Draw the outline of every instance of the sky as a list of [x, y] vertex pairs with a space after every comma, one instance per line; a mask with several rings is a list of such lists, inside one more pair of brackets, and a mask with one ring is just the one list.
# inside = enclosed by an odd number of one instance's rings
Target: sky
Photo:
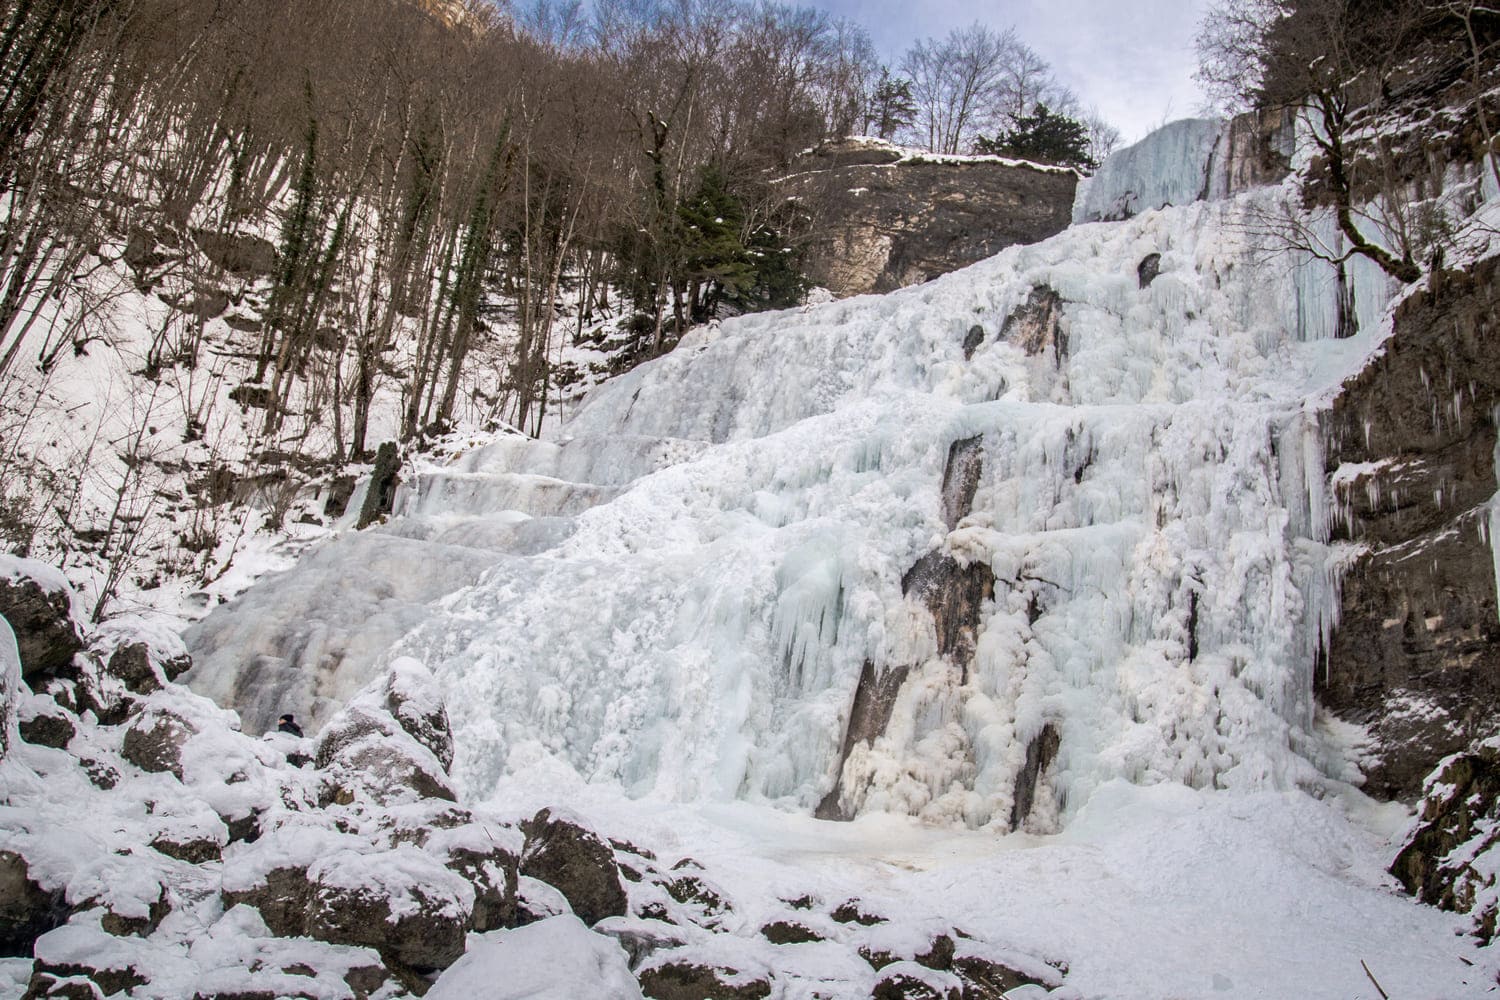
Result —
[[1060, 79], [1079, 94], [1085, 107], [1095, 105], [1123, 134], [1124, 142], [1133, 142], [1166, 121], [1201, 114], [1203, 95], [1191, 78], [1196, 65], [1192, 44], [1198, 20], [1208, 0], [990, 0], [976, 4], [952, 0], [813, 0], [813, 5], [864, 25], [885, 58], [894, 63], [912, 42], [921, 37], [938, 36], [978, 20], [1000, 30], [1014, 24], [1021, 39], [1051, 63]]

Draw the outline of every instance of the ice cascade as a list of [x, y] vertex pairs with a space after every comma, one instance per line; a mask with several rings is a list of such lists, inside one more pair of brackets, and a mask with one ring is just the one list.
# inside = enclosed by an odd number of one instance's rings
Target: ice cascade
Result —
[[[1311, 400], [1360, 364], [1379, 338], [1373, 327], [1336, 341], [1337, 291], [1316, 262], [1262, 258], [1244, 222], [1283, 193], [1274, 189], [1144, 211], [1123, 222], [1084, 225], [907, 291], [737, 319], [691, 333], [673, 353], [605, 384], [546, 442], [507, 435], [408, 481], [391, 524], [347, 537], [206, 619], [191, 634], [199, 687], [265, 723], [280, 709], [322, 713], [397, 655], [421, 658], [444, 683], [459, 748], [455, 774], [468, 793], [482, 797], [507, 770], [558, 765], [637, 794], [684, 799], [750, 798], [841, 817], [882, 809], [967, 825], [1053, 829], [1109, 779], [1225, 787], [1287, 787], [1321, 782], [1326, 768], [1314, 726], [1310, 671], [1336, 602], [1334, 570], [1345, 553], [1328, 544], [1321, 437]], [[1213, 151], [1205, 124], [1171, 128], [1114, 173], [1156, 171], [1160, 190], [1185, 191]], [[1379, 282], [1361, 300], [1384, 306]], [[1093, 190], [1110, 195], [1107, 164]]]

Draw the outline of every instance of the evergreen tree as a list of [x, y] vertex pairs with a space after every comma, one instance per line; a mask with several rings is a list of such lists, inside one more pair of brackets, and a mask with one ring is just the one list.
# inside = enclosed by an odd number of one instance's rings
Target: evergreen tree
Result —
[[980, 154], [1006, 156], [1091, 170], [1098, 165], [1089, 155], [1089, 136], [1086, 124], [1067, 116], [1053, 113], [1044, 105], [1038, 104], [1032, 115], [1024, 115], [1014, 120], [1013, 127], [994, 140], [980, 135], [974, 143], [975, 151]]
[[866, 121], [867, 127], [872, 127], [879, 138], [889, 141], [903, 128], [910, 126], [915, 119], [917, 108], [911, 92], [911, 82], [903, 78], [892, 77], [887, 69], [882, 68], [880, 78], [871, 95]]

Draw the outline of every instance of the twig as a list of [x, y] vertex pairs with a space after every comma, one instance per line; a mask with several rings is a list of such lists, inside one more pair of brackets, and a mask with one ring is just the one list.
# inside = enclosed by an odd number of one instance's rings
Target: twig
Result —
[[1389, 1000], [1389, 996], [1383, 989], [1376, 979], [1366, 963], [1361, 958], [1361, 965], [1370, 981], [1375, 987], [1380, 996], [1384, 1000]]

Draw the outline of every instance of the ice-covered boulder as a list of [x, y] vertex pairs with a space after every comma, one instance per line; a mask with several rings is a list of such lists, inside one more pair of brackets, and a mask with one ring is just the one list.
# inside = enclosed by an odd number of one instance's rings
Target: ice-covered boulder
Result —
[[[78, 721], [76, 716], [49, 698], [22, 692], [18, 708], [18, 726], [20, 739], [31, 744], [59, 749], [65, 748], [76, 734], [78, 727]], [[3, 630], [0, 630], [0, 647], [4, 647]], [[0, 660], [4, 659], [4, 653], [0, 651]]]
[[456, 801], [456, 796], [437, 756], [406, 733], [386, 711], [361, 704], [353, 704], [333, 718], [319, 736], [314, 765], [328, 776], [331, 800], [347, 803], [362, 800], [378, 805], [391, 805], [431, 798]]
[[592, 925], [607, 917], [624, 915], [627, 911], [627, 899], [612, 852], [603, 840], [576, 820], [551, 809], [543, 809], [523, 825], [526, 839], [519, 872], [555, 886], [567, 900], [575, 914], [587, 924]]
[[960, 1000], [965, 995], [963, 982], [951, 973], [934, 970], [913, 962], [902, 961], [888, 965], [880, 971], [872, 996], [873, 1000]]
[[430, 673], [415, 659], [401, 658], [394, 663], [389, 673], [367, 685], [333, 718], [318, 736], [314, 765], [328, 775], [334, 800], [350, 802], [361, 798], [386, 807], [426, 799], [457, 800], [446, 771], [454, 750], [442, 697]]
[[14, 630], [24, 676], [29, 679], [35, 675], [54, 673], [70, 664], [75, 654], [83, 650], [83, 617], [77, 596], [61, 572], [44, 563], [0, 553], [0, 614]]
[[308, 870], [322, 858], [349, 850], [374, 850], [368, 842], [310, 821], [306, 823], [288, 823], [273, 830], [253, 843], [233, 845], [224, 855], [221, 891], [226, 910], [243, 904], [257, 911], [271, 933], [280, 936], [301, 936], [307, 934], [308, 910], [312, 890]]
[[372, 947], [405, 966], [423, 972], [446, 968], [462, 955], [474, 905], [474, 892], [469, 883], [417, 848], [405, 847], [383, 852], [341, 851], [319, 860], [307, 871], [312, 890], [309, 902], [307, 932], [311, 937], [332, 943]]
[[616, 942], [592, 932], [575, 916], [562, 914], [522, 928], [476, 937], [468, 953], [438, 978], [426, 1000], [468, 1000], [478, 996], [491, 1000], [576, 1000], [587, 996], [614, 1000], [642, 1000], [641, 990], [626, 964], [626, 956]]
[[650, 961], [637, 973], [642, 992], [653, 1000], [763, 1000], [770, 995], [771, 987], [767, 978], [729, 966], [672, 959]]
[[180, 637], [165, 627], [150, 628], [136, 621], [124, 626], [111, 622], [100, 627], [91, 644], [91, 651], [97, 650], [108, 674], [120, 680], [128, 690], [138, 695], [150, 695], [191, 668], [191, 660]]
[[197, 725], [182, 714], [165, 705], [157, 704], [149, 707], [133, 720], [122, 740], [121, 755], [128, 761], [145, 771], [155, 773], [170, 772], [180, 780], [183, 776], [183, 748], [190, 739], [199, 732]]
[[518, 831], [488, 823], [477, 822], [436, 832], [427, 839], [424, 848], [452, 871], [466, 880], [474, 890], [473, 930], [483, 932], [516, 926], [519, 866], [523, 843]]
[[424, 664], [412, 657], [400, 657], [392, 663], [385, 686], [385, 706], [406, 733], [433, 753], [446, 772], [453, 765], [454, 749], [451, 727], [441, 691], [434, 677]]

